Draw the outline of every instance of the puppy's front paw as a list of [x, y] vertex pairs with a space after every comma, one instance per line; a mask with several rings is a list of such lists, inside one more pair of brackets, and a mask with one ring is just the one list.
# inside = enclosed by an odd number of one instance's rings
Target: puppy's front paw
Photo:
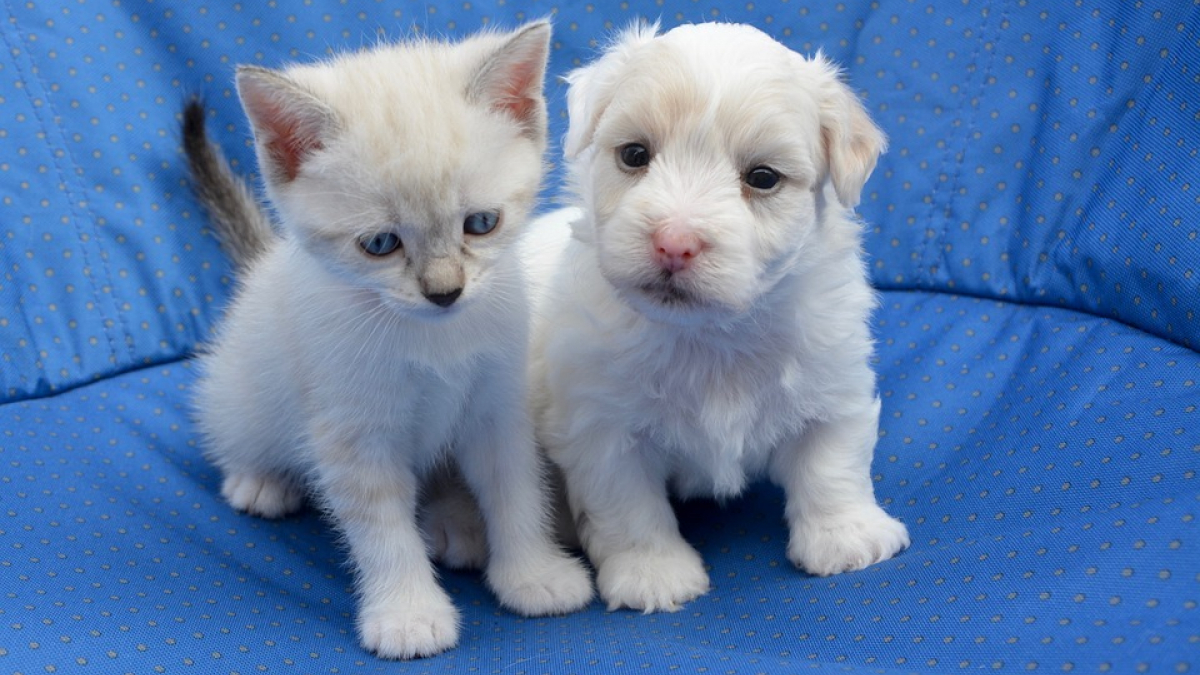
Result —
[[581, 609], [590, 601], [593, 595], [593, 589], [588, 572], [578, 560], [555, 551], [538, 556], [530, 556], [506, 565], [492, 565], [487, 572], [487, 580], [503, 606], [525, 616], [539, 616], [563, 614]]
[[273, 476], [247, 473], [234, 473], [226, 476], [223, 482], [221, 494], [236, 509], [267, 518], [279, 518], [298, 511], [303, 506], [304, 490], [287, 479]]
[[874, 503], [855, 510], [817, 518], [801, 518], [792, 524], [787, 554], [792, 563], [814, 575], [825, 576], [862, 569], [870, 565], [889, 559], [908, 546], [910, 542], [906, 527], [899, 521], [889, 516]]
[[359, 631], [362, 646], [383, 658], [406, 659], [436, 655], [454, 646], [458, 642], [459, 627], [458, 612], [446, 597], [421, 605], [379, 607], [362, 610], [359, 617]]
[[631, 549], [609, 556], [600, 567], [597, 574], [597, 586], [610, 611], [625, 607], [650, 613], [656, 611], [677, 612], [683, 604], [706, 593], [709, 588], [709, 578], [698, 553], [684, 542], [675, 545], [650, 549]]

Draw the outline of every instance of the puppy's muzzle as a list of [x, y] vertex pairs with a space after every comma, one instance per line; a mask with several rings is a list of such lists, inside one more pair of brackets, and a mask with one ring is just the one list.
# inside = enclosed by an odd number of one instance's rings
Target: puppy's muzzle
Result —
[[685, 228], [672, 225], [666, 225], [655, 230], [651, 237], [652, 257], [657, 267], [670, 274], [674, 274], [687, 270], [703, 252], [705, 248], [703, 241], [693, 232]]

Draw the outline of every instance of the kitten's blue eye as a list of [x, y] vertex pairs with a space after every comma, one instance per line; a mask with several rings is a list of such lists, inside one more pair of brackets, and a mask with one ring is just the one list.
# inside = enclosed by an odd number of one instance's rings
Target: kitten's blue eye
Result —
[[481, 212], [469, 214], [464, 220], [463, 225], [464, 233], [470, 235], [486, 235], [495, 229], [499, 221], [499, 214], [495, 212]]
[[401, 240], [397, 234], [390, 232], [383, 232], [373, 235], [369, 235], [360, 240], [360, 245], [363, 251], [371, 256], [380, 257], [385, 256], [395, 251], [401, 247]]

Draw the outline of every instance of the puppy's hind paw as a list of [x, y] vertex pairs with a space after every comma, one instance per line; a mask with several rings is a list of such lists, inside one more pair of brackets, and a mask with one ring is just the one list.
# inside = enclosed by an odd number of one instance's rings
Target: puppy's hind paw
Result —
[[266, 518], [279, 518], [299, 511], [303, 505], [305, 495], [303, 489], [287, 479], [275, 476], [246, 473], [234, 473], [226, 476], [223, 482], [221, 494], [235, 509]]
[[800, 519], [792, 524], [787, 554], [793, 564], [816, 576], [827, 576], [844, 572], [856, 571], [891, 558], [908, 546], [910, 541], [906, 527], [899, 521], [889, 516], [874, 503], [864, 507], [835, 515], [816, 518]]
[[597, 586], [610, 611], [625, 607], [648, 613], [658, 611], [676, 612], [685, 604], [709, 591], [709, 578], [699, 554], [687, 544], [681, 542], [677, 545], [651, 549], [631, 549], [617, 553], [604, 560], [597, 573]]

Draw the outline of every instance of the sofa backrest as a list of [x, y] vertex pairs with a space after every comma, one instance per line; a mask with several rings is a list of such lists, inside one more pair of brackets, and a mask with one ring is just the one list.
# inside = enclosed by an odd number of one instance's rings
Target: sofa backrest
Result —
[[[232, 86], [233, 67], [240, 62], [272, 66], [417, 33], [452, 35], [549, 15], [556, 22], [551, 75], [558, 76], [592, 58], [609, 33], [641, 17], [661, 20], [665, 28], [692, 20], [752, 22], [802, 53], [821, 49], [845, 66], [847, 77], [892, 140], [861, 204], [873, 279], [883, 289], [940, 291], [1056, 306], [1112, 317], [1192, 348], [1200, 341], [1198, 207], [1200, 4], [1168, 0], [1112, 5], [1111, 10], [1064, 3], [981, 2], [922, 4], [898, 0], [697, 4], [691, 0], [613, 5], [481, 1], [450, 6], [397, 1], [353, 8], [337, 3], [169, 4], [132, 0], [119, 3], [16, 3], [1, 29], [5, 42], [0, 72], [0, 400], [41, 396], [119, 372], [189, 355], [206, 337], [232, 292], [233, 276], [187, 186], [177, 129], [180, 104], [196, 92], [211, 106], [210, 127], [243, 173], [255, 171], [248, 131]], [[555, 142], [565, 133], [564, 87], [556, 78], [548, 88]], [[559, 177], [550, 174], [546, 205], [558, 193]]]
[[866, 18], [853, 46], [853, 85], [868, 91], [870, 107], [891, 137], [892, 147], [869, 187], [873, 194], [861, 210], [869, 224], [874, 280], [882, 288], [937, 290], [1071, 309], [1118, 320], [1193, 348], [1200, 344], [1200, 325], [1194, 312], [1200, 303], [1200, 156], [1200, 4], [1179, 2], [1116, 3], [1101, 7], [1076, 3], [943, 3], [935, 10], [889, 1]]

